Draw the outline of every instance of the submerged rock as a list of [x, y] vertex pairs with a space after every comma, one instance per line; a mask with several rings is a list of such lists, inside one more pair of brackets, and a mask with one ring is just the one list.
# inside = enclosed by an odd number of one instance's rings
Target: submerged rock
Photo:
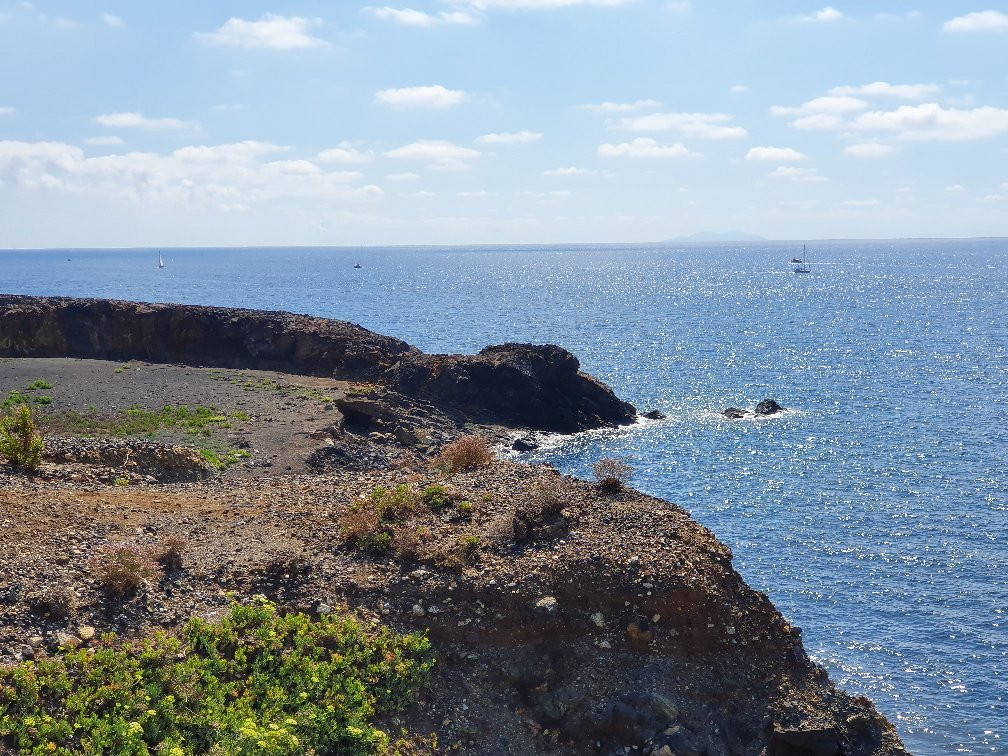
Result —
[[666, 415], [663, 413], [655, 409], [644, 412], [641, 416], [647, 419], [656, 420], [661, 420], [666, 419]]

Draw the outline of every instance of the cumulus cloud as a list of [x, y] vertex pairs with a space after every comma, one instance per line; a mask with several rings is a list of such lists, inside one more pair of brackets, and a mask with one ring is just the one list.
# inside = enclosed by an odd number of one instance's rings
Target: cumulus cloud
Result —
[[784, 162], [790, 162], [806, 160], [808, 156], [792, 148], [786, 147], [771, 147], [754, 147], [749, 150], [744, 158], [748, 161], [761, 161]]
[[0, 115], [7, 115], [12, 114], [16, 112], [15, 108], [11, 106], [0, 106]]
[[747, 137], [747, 132], [743, 127], [724, 125], [732, 119], [731, 115], [716, 113], [655, 113], [646, 115], [621, 118], [610, 124], [611, 128], [630, 131], [676, 131], [686, 136], [709, 139], [727, 139]]
[[197, 122], [168, 117], [158, 118], [150, 118], [140, 113], [134, 112], [120, 112], [116, 113], [102, 114], [95, 117], [94, 121], [100, 125], [112, 128], [136, 128], [148, 130], [191, 130], [200, 127]]
[[440, 25], [474, 25], [479, 23], [480, 19], [473, 14], [462, 11], [444, 11], [434, 14], [410, 8], [396, 8], [388, 6], [382, 7], [366, 7], [361, 11], [376, 18], [407, 26], [420, 27], [430, 27]]
[[866, 143], [859, 143], [846, 146], [843, 151], [844, 154], [860, 158], [878, 158], [890, 155], [895, 150], [892, 146], [875, 142], [868, 142]]
[[987, 106], [967, 110], [943, 107], [935, 103], [926, 103], [917, 106], [904, 105], [893, 111], [873, 111], [861, 114], [852, 125], [854, 129], [890, 131], [897, 133], [895, 138], [906, 141], [962, 141], [993, 137], [1008, 132], [1008, 110]]
[[475, 141], [480, 144], [495, 145], [524, 144], [530, 143], [540, 139], [544, 134], [525, 130], [517, 132], [503, 133], [490, 133], [479, 136]]
[[868, 84], [857, 86], [837, 86], [828, 91], [830, 95], [839, 96], [854, 96], [873, 97], [884, 96], [912, 100], [919, 100], [935, 96], [940, 92], [940, 87], [935, 84], [892, 84], [881, 81], [876, 81]]
[[960, 33], [965, 32], [1008, 32], [1008, 14], [993, 10], [974, 12], [956, 17], [944, 23], [943, 28], [946, 32]]
[[629, 142], [614, 144], [609, 143], [598, 145], [597, 152], [600, 157], [660, 158], [675, 158], [696, 156], [696, 153], [691, 153], [681, 142], [670, 145], [663, 145], [650, 138], [637, 138]]
[[444, 109], [460, 104], [465, 98], [465, 92], [461, 90], [452, 90], [440, 85], [431, 85], [381, 90], [375, 93], [375, 101], [396, 108], [413, 108]]
[[421, 140], [384, 152], [384, 156], [396, 159], [427, 161], [432, 168], [439, 170], [463, 170], [470, 167], [470, 161], [481, 156], [479, 151], [444, 140]]
[[945, 191], [951, 193], [961, 193], [966, 191], [965, 187], [960, 184], [954, 184], [945, 187]]
[[780, 166], [769, 174], [769, 178], [795, 181], [800, 182], [817, 183], [826, 182], [828, 179], [819, 175], [815, 168], [804, 168], [789, 166]]
[[733, 94], [743, 94], [749, 92], [749, 86], [742, 84], [737, 84], [730, 87], [730, 92]]
[[380, 187], [354, 185], [362, 176], [356, 172], [328, 172], [309, 160], [269, 160], [270, 156], [289, 150], [284, 146], [253, 141], [216, 145], [191, 145], [166, 154], [150, 152], [130, 152], [87, 158], [79, 147], [63, 143], [4, 141], [0, 143], [0, 180], [9, 180], [26, 189], [90, 193], [113, 199], [211, 207], [222, 210], [245, 210], [262, 201], [298, 198], [327, 201], [341, 201], [379, 199], [384, 195]]
[[659, 107], [663, 104], [659, 101], [650, 99], [643, 99], [625, 103], [609, 102], [608, 101], [596, 104], [587, 104], [582, 107], [593, 112], [604, 113], [622, 113]]
[[111, 135], [107, 136], [99, 136], [87, 138], [83, 140], [84, 143], [91, 146], [115, 146], [123, 144], [124, 140], [118, 136]]
[[799, 23], [804, 23], [808, 24], [815, 23], [829, 23], [836, 22], [844, 18], [844, 14], [831, 6], [827, 6], [813, 13], [787, 17], [783, 20]]
[[123, 19], [119, 16], [109, 13], [103, 13], [101, 17], [103, 22], [109, 27], [118, 28], [122, 27], [124, 23]]
[[323, 150], [318, 153], [317, 158], [320, 162], [326, 163], [349, 164], [362, 164], [370, 162], [374, 159], [374, 153], [371, 151], [361, 151], [356, 148], [350, 143], [346, 141], [342, 141], [336, 147]]
[[216, 46], [276, 50], [280, 51], [325, 46], [326, 42], [310, 35], [311, 29], [321, 24], [321, 19], [294, 16], [288, 17], [267, 13], [255, 22], [235, 17], [230, 18], [216, 30], [212, 32], [195, 32], [194, 36], [204, 43]]

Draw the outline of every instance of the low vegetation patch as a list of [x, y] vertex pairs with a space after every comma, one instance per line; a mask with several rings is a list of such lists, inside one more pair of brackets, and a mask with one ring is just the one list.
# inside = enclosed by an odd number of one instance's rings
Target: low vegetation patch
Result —
[[225, 412], [213, 406], [164, 405], [158, 410], [152, 410], [136, 405], [111, 414], [101, 414], [94, 405], [90, 405], [83, 411], [73, 410], [49, 413], [42, 418], [46, 426], [55, 430], [64, 430], [80, 435], [110, 435], [114, 436], [151, 435], [164, 428], [182, 430], [191, 435], [210, 436], [214, 429], [229, 428], [234, 421], [247, 421], [250, 417], [242, 411]]
[[200, 447], [198, 450], [203, 459], [210, 465], [219, 470], [224, 469], [244, 459], [251, 457], [250, 451], [235, 448], [219, 449], [215, 449], [207, 447]]
[[[422, 500], [408, 485], [400, 484], [393, 488], [378, 485], [368, 494], [352, 506], [343, 519], [342, 536], [351, 547], [377, 555], [383, 555], [392, 551], [397, 542], [397, 533], [402, 530], [405, 519], [410, 515], [416, 513], [423, 504]], [[408, 549], [409, 534], [404, 534], [398, 540]]]
[[150, 583], [159, 580], [163, 573], [161, 565], [157, 560], [153, 549], [145, 545], [129, 542], [122, 542], [115, 544], [107, 544], [99, 548], [90, 561], [90, 566], [102, 587], [109, 593], [116, 595], [124, 595], [134, 591], [146, 582]]
[[597, 461], [593, 466], [593, 472], [600, 488], [609, 491], [618, 491], [628, 483], [633, 472], [633, 468], [623, 460], [612, 458], [604, 458]]
[[487, 440], [480, 436], [462, 436], [444, 447], [439, 458], [439, 466], [449, 473], [454, 473], [474, 469], [488, 465], [494, 460], [494, 455]]
[[41, 457], [44, 450], [44, 442], [37, 430], [34, 416], [29, 406], [23, 404], [0, 417], [0, 456], [16, 467], [30, 471], [37, 470], [41, 463]]
[[401, 636], [342, 614], [327, 614], [314, 621], [302, 613], [281, 615], [273, 604], [263, 601], [247, 605], [235, 604], [218, 624], [193, 618], [178, 637], [160, 633], [142, 643], [121, 646], [109, 634], [97, 646], [0, 670], [0, 738], [25, 753], [196, 754], [302, 754], [311, 753], [378, 754], [396, 747], [379, 723], [412, 704], [427, 685], [434, 662], [429, 640], [418, 634]]

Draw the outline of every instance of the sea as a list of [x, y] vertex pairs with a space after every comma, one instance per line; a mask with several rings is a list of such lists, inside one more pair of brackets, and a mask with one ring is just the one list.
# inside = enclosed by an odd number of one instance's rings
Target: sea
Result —
[[[574, 353], [585, 369], [643, 410], [658, 409], [667, 419], [559, 438], [522, 457], [587, 479], [598, 457], [621, 457], [634, 467], [633, 486], [681, 505], [733, 549], [734, 565], [753, 588], [764, 591], [790, 621], [802, 628], [806, 649], [848, 693], [870, 696], [915, 754], [1008, 754], [1008, 239], [813, 242], [808, 246], [809, 273], [795, 273], [790, 262], [802, 244], [777, 242], [698, 244], [437, 247], [74, 249], [0, 251], [0, 293], [99, 297], [285, 310], [348, 320], [410, 342], [428, 352], [469, 353], [502, 342], [558, 343]], [[749, 408], [769, 396], [789, 409], [779, 417], [729, 421], [720, 414], [727, 407]]]

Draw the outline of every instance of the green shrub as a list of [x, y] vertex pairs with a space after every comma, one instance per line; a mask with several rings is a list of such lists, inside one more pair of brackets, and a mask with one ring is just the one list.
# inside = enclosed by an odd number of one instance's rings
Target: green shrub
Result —
[[400, 484], [391, 489], [378, 485], [366, 496], [352, 507], [343, 518], [342, 527], [342, 536], [351, 547], [378, 555], [389, 554], [396, 542], [396, 523], [400, 523], [408, 516], [417, 511], [421, 501], [410, 487], [404, 484]]
[[30, 397], [23, 393], [15, 389], [16, 390], [10, 390], [7, 397], [0, 405], [4, 409], [27, 404], [30, 402]]
[[96, 648], [69, 651], [60, 656], [0, 670], [0, 738], [25, 753], [191, 754], [196, 753], [261, 754], [299, 754], [310, 753], [377, 754], [389, 748], [389, 737], [375, 722], [399, 712], [414, 701], [427, 684], [434, 661], [428, 639], [416, 634], [401, 636], [338, 613], [327, 614], [314, 621], [303, 614], [278, 615], [275, 605], [263, 601], [247, 605], [234, 604], [219, 624], [193, 618], [177, 638], [163, 633], [134, 646], [117, 645], [113, 636], [104, 636]]
[[38, 379], [27, 386], [27, 390], [40, 390], [38, 389], [47, 390], [52, 389], [53, 385], [49, 382], [42, 379]]
[[437, 484], [433, 484], [425, 487], [421, 494], [421, 500], [434, 512], [440, 511], [447, 507], [450, 501], [450, 496], [448, 491], [443, 485]]
[[0, 455], [16, 467], [28, 470], [37, 470], [41, 463], [41, 457], [44, 450], [44, 442], [38, 433], [31, 409], [23, 403], [7, 415], [0, 418]]

